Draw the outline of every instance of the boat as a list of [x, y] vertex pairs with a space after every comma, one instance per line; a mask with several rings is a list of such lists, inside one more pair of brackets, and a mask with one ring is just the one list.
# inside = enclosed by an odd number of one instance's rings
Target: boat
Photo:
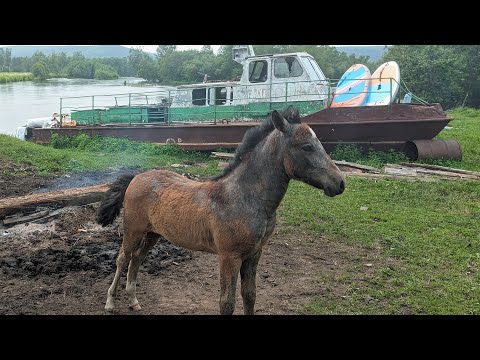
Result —
[[[25, 139], [41, 143], [48, 143], [54, 133], [66, 136], [82, 134], [121, 137], [160, 144], [175, 143], [185, 149], [208, 150], [236, 148], [247, 130], [265, 120], [271, 111], [285, 109], [290, 105], [297, 106], [304, 122], [311, 126], [329, 153], [339, 144], [353, 144], [365, 149], [371, 148], [380, 150], [393, 149], [401, 150], [407, 141], [432, 139], [453, 119], [447, 116], [440, 104], [415, 103], [396, 100], [397, 94], [381, 105], [365, 106], [331, 107], [338, 82], [327, 78], [311, 55], [305, 52], [265, 55], [255, 55], [251, 45], [238, 45], [233, 47], [233, 59], [243, 66], [242, 76], [234, 81], [209, 81], [206, 74], [202, 83], [182, 85], [167, 90], [142, 93], [117, 94], [85, 97], [85, 106], [69, 107], [70, 98], [60, 98], [60, 119], [64, 119], [66, 111], [75, 125], [63, 126], [62, 121], [58, 127], [46, 128], [27, 128]], [[399, 80], [390, 78], [390, 82]], [[413, 94], [408, 93], [405, 99]]]

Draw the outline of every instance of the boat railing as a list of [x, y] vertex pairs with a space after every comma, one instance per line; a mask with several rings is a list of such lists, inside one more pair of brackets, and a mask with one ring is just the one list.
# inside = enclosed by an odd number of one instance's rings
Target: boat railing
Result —
[[[77, 113], [79, 117], [80, 123], [92, 125], [99, 125], [116, 122], [120, 113], [124, 122], [131, 123], [140, 122], [146, 122], [150, 114], [150, 117], [163, 114], [158, 108], [162, 108], [170, 104], [174, 95], [174, 90], [164, 89], [144, 92], [126, 93], [102, 94], [84, 96], [64, 97], [60, 98], [60, 119], [64, 119], [62, 115]], [[144, 111], [137, 111], [134, 109], [143, 109], [148, 109]], [[105, 111], [108, 109], [115, 109], [118, 111]]]
[[[201, 84], [194, 88], [166, 89], [145, 92], [69, 97], [60, 98], [60, 119], [63, 114], [71, 113], [73, 118], [78, 124], [91, 125], [102, 125], [114, 123], [134, 124], [139, 123], [156, 123], [167, 124], [201, 122], [214, 122], [228, 120], [243, 121], [257, 121], [264, 117], [273, 110], [282, 110], [291, 105], [297, 106], [303, 116], [304, 115], [330, 107], [335, 94], [339, 79], [325, 79], [327, 80], [281, 81], [275, 81], [268, 83], [243, 84], [239, 83], [221, 83], [209, 82]], [[390, 86], [384, 92], [390, 96], [390, 103], [394, 101], [392, 92], [394, 79], [390, 79]], [[362, 94], [369, 90], [348, 94]], [[197, 95], [193, 95], [193, 89], [198, 89]], [[400, 90], [405, 88], [399, 85]]]

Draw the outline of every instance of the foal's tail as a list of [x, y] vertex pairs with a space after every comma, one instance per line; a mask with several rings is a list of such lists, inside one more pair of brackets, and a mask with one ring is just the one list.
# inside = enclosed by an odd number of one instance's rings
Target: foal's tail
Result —
[[130, 183], [137, 174], [127, 174], [121, 176], [116, 180], [112, 184], [107, 192], [98, 209], [96, 217], [97, 222], [103, 226], [105, 226], [112, 223], [119, 214], [122, 207], [125, 194], [125, 192]]

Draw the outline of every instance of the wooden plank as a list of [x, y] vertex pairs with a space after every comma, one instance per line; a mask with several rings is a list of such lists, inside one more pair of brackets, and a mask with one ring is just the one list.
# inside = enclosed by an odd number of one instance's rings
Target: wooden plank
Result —
[[234, 157], [234, 153], [215, 152], [214, 152], [212, 152], [211, 155], [211, 157], [216, 158], [228, 160], [232, 159]]
[[459, 173], [437, 170], [433, 170], [420, 167], [403, 166], [398, 164], [386, 164], [384, 167], [384, 171], [386, 174], [406, 176], [417, 176], [428, 175], [440, 177], [444, 179], [462, 179], [475, 180], [480, 181], [480, 178], [475, 175]]
[[17, 216], [3, 219], [3, 225], [8, 226], [6, 225], [11, 225], [23, 223], [38, 219], [43, 217], [49, 214], [50, 210], [46, 210], [38, 212], [25, 216]]
[[373, 173], [379, 173], [381, 172], [380, 169], [375, 168], [370, 166], [353, 163], [344, 161], [338, 161], [336, 160], [334, 161], [337, 166], [344, 166], [358, 169]]
[[109, 188], [110, 184], [101, 184], [93, 186], [71, 189], [66, 189], [44, 193], [40, 193], [23, 196], [0, 199], [0, 218], [4, 218], [6, 216], [15, 212], [19, 209], [32, 205], [49, 204], [55, 203], [60, 204], [63, 206], [72, 205], [84, 205], [90, 203], [96, 202], [101, 200], [104, 194]]
[[401, 162], [400, 165], [401, 165], [409, 167], [419, 167], [427, 169], [448, 171], [456, 173], [472, 175], [480, 177], [480, 172], [471, 171], [462, 169], [453, 168], [436, 165], [428, 164]]
[[387, 174], [391, 175], [410, 176], [417, 176], [417, 173], [415, 169], [397, 166], [393, 166], [396, 164], [388, 164], [384, 166], [384, 173]]

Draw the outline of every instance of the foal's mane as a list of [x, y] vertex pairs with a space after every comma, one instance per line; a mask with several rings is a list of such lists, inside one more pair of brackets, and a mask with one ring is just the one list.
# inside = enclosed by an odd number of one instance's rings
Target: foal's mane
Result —
[[[245, 155], [249, 153], [265, 138], [275, 129], [271, 117], [271, 112], [266, 120], [259, 125], [248, 130], [245, 134], [242, 141], [237, 148], [233, 157], [220, 175], [213, 178], [214, 181], [227, 175], [240, 165]], [[291, 104], [288, 108], [281, 112], [281, 114], [288, 122], [293, 124], [295, 123], [299, 124], [301, 121], [298, 109]]]

